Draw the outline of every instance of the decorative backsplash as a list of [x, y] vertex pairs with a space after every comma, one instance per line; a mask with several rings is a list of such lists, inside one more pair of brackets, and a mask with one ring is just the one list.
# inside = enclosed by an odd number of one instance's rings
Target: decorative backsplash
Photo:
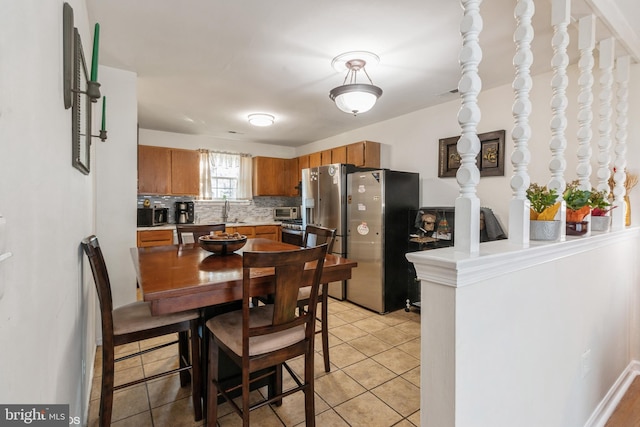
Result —
[[[284, 206], [301, 206], [301, 197], [271, 197], [263, 196], [261, 197], [255, 197], [250, 201], [235, 202], [231, 200], [228, 216], [228, 222], [267, 222], [273, 220], [273, 208]], [[191, 197], [147, 195], [139, 195], [137, 198], [137, 207], [142, 208], [145, 199], [149, 199], [152, 207], [159, 207], [168, 208], [168, 223], [175, 223], [175, 202], [194, 201], [195, 223], [213, 223], [222, 222], [223, 201], [211, 201], [197, 200]]]

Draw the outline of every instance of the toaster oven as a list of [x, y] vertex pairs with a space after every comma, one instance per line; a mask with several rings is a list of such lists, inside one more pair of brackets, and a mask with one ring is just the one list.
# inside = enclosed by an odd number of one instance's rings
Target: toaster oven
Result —
[[164, 225], [168, 223], [168, 208], [152, 208], [137, 208], [137, 227], [144, 227], [157, 226]]
[[299, 207], [277, 207], [273, 209], [273, 219], [277, 221], [286, 220], [299, 219]]

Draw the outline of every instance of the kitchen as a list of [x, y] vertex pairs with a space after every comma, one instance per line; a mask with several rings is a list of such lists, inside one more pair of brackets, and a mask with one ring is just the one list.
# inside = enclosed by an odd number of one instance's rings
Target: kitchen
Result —
[[[0, 159], [0, 173], [7, 184], [1, 187], [2, 213], [7, 221], [7, 248], [14, 255], [0, 264], [0, 293], [4, 320], [1, 326], [3, 342], [20, 342], [22, 351], [3, 352], [2, 377], [5, 382], [1, 400], [5, 402], [30, 398], [51, 402], [55, 399], [71, 403], [73, 408], [83, 408], [87, 397], [86, 386], [78, 378], [88, 355], [95, 349], [95, 302], [88, 277], [82, 278], [78, 242], [92, 230], [100, 235], [105, 246], [127, 248], [136, 246], [135, 236], [137, 144], [194, 149], [205, 147], [226, 151], [249, 152], [256, 156], [290, 158], [364, 140], [380, 141], [382, 166], [403, 170], [418, 170], [421, 175], [421, 199], [424, 204], [451, 205], [459, 190], [454, 180], [437, 179], [437, 139], [460, 133], [456, 117], [460, 102], [453, 98], [441, 105], [404, 115], [385, 123], [372, 124], [334, 137], [317, 140], [298, 150], [286, 146], [255, 144], [176, 133], [137, 129], [137, 90], [140, 83], [135, 73], [111, 67], [100, 67], [100, 79], [110, 104], [108, 116], [109, 139], [104, 143], [97, 140], [92, 144], [92, 172], [87, 178], [70, 167], [70, 136], [68, 111], [62, 109], [60, 59], [58, 33], [61, 4], [24, 1], [11, 6], [11, 13], [2, 14], [2, 27], [8, 34], [4, 40], [18, 40], [22, 42], [6, 45], [7, 62], [17, 65], [2, 70], [7, 78], [0, 82], [3, 93], [16, 104], [2, 108], [3, 149]], [[487, 89], [479, 98], [483, 108], [483, 131], [512, 127], [511, 107], [513, 100], [511, 83]], [[479, 189], [480, 197], [504, 219], [508, 210], [508, 179], [512, 172], [508, 162], [505, 177], [483, 180]], [[134, 276], [129, 253], [108, 249], [113, 282], [131, 283]], [[548, 116], [538, 110], [532, 116], [535, 129], [542, 133], [532, 150], [539, 155], [546, 150]], [[548, 105], [550, 73], [533, 78], [539, 98], [536, 104]], [[637, 111], [639, 73], [637, 65], [632, 65], [630, 111]], [[135, 300], [135, 289], [128, 285], [114, 294], [115, 303]], [[88, 20], [77, 18], [85, 43], [92, 38]], [[44, 238], [56, 240], [59, 250], [52, 251], [34, 243]], [[638, 198], [631, 194], [633, 223], [638, 223]], [[545, 161], [538, 161], [532, 173], [546, 177]], [[637, 144], [629, 145], [629, 159], [638, 158]], [[639, 135], [637, 120], [629, 125], [629, 135]], [[84, 10], [84, 2], [72, 2], [76, 10]], [[42, 318], [55, 320], [42, 330]], [[635, 355], [637, 345], [633, 340], [629, 354]], [[568, 133], [575, 134], [576, 126], [570, 122]], [[570, 72], [573, 82], [578, 75], [574, 67]], [[571, 86], [570, 96], [577, 97], [577, 89]], [[33, 29], [25, 39], [25, 28]], [[29, 366], [25, 371], [14, 366]], [[589, 403], [574, 406], [584, 409]], [[497, 16], [506, 20], [504, 11]], [[43, 350], [50, 354], [43, 359]]]

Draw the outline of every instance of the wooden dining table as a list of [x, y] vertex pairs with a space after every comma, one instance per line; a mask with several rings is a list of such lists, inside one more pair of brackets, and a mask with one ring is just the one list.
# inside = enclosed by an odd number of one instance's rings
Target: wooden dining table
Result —
[[[217, 255], [203, 249], [197, 244], [186, 244], [138, 248], [132, 248], [131, 253], [138, 281], [144, 300], [150, 303], [153, 316], [212, 306], [242, 299], [242, 253], [248, 251], [283, 251], [300, 249], [298, 246], [262, 238], [248, 239], [244, 247], [234, 253], [226, 255]], [[357, 262], [331, 254], [326, 254], [321, 280], [321, 284], [351, 279], [351, 270], [357, 266]], [[259, 271], [252, 282], [251, 294], [256, 295], [267, 295], [273, 292], [273, 269], [264, 269]], [[303, 279], [311, 282], [314, 266], [309, 264]]]

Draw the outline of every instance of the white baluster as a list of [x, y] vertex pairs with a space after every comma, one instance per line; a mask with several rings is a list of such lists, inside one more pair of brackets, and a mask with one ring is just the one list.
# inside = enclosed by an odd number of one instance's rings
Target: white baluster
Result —
[[599, 191], [609, 191], [610, 163], [611, 135], [612, 98], [613, 72], [615, 42], [614, 38], [609, 38], [599, 42], [599, 61], [600, 77], [599, 81], [600, 85], [599, 101], [600, 105], [599, 112], [599, 123], [598, 156], [597, 185], [596, 189]]
[[531, 135], [529, 120], [532, 108], [529, 95], [532, 85], [530, 70], [533, 59], [531, 48], [531, 43], [534, 37], [534, 30], [531, 24], [532, 18], [535, 12], [535, 6], [533, 0], [519, 0], [515, 9], [515, 15], [517, 26], [514, 35], [514, 40], [516, 44], [516, 51], [513, 61], [515, 68], [515, 78], [513, 84], [515, 99], [512, 110], [515, 123], [512, 132], [512, 138], [514, 142], [514, 150], [511, 157], [514, 173], [510, 181], [513, 197], [510, 203], [509, 218], [509, 239], [514, 243], [529, 246], [529, 231], [530, 203], [526, 196], [526, 191], [530, 183], [530, 178], [528, 172], [528, 165], [531, 157], [528, 145]]
[[461, 163], [456, 175], [457, 181], [460, 187], [460, 194], [455, 203], [455, 250], [467, 253], [475, 253], [479, 252], [480, 202], [476, 193], [476, 188], [479, 181], [479, 171], [476, 164], [476, 157], [480, 149], [480, 144], [477, 134], [477, 125], [480, 121], [481, 113], [477, 102], [477, 98], [482, 86], [478, 70], [478, 66], [482, 58], [482, 51], [479, 44], [479, 37], [483, 24], [479, 11], [481, 0], [461, 0], [464, 14], [460, 27], [463, 43], [459, 58], [462, 74], [458, 87], [462, 100], [462, 105], [458, 113], [458, 121], [462, 129], [461, 136], [457, 144], [457, 150], [461, 158]]
[[566, 89], [568, 85], [568, 78], [566, 72], [569, 61], [567, 53], [567, 47], [569, 43], [568, 26], [570, 19], [570, 0], [554, 0], [552, 6], [552, 23], [554, 31], [552, 42], [554, 53], [552, 60], [553, 75], [551, 85], [553, 94], [551, 101], [552, 117], [550, 126], [552, 137], [549, 145], [552, 156], [548, 166], [552, 176], [547, 186], [557, 191], [559, 200], [562, 204], [557, 217], [561, 222], [561, 240], [565, 239], [566, 229], [566, 210], [562, 196], [566, 186], [564, 174], [566, 167], [566, 160], [564, 154], [566, 147], [566, 139], [565, 132], [567, 123], [566, 114], [566, 108], [568, 103], [566, 95]]
[[580, 58], [579, 62], [580, 76], [578, 82], [579, 87], [578, 104], [578, 148], [577, 152], [578, 164], [576, 168], [576, 173], [582, 190], [591, 190], [592, 186], [590, 182], [590, 177], [592, 172], [591, 163], [592, 150], [591, 147], [591, 142], [593, 134], [591, 128], [593, 116], [592, 110], [593, 96], [592, 90], [594, 81], [593, 72], [594, 60], [593, 51], [595, 47], [595, 26], [596, 20], [594, 15], [589, 15], [579, 19], [579, 42]]
[[626, 166], [626, 154], [628, 114], [628, 85], [630, 66], [630, 56], [625, 56], [617, 59], [616, 64], [616, 80], [618, 84], [616, 114], [616, 125], [617, 129], [616, 134], [615, 158], [614, 163], [615, 168], [614, 179], [615, 185], [613, 190], [614, 198], [613, 205], [617, 207], [612, 211], [612, 229], [619, 230], [625, 228], [626, 205], [623, 200], [626, 194], [625, 184], [626, 176], [625, 170]]

